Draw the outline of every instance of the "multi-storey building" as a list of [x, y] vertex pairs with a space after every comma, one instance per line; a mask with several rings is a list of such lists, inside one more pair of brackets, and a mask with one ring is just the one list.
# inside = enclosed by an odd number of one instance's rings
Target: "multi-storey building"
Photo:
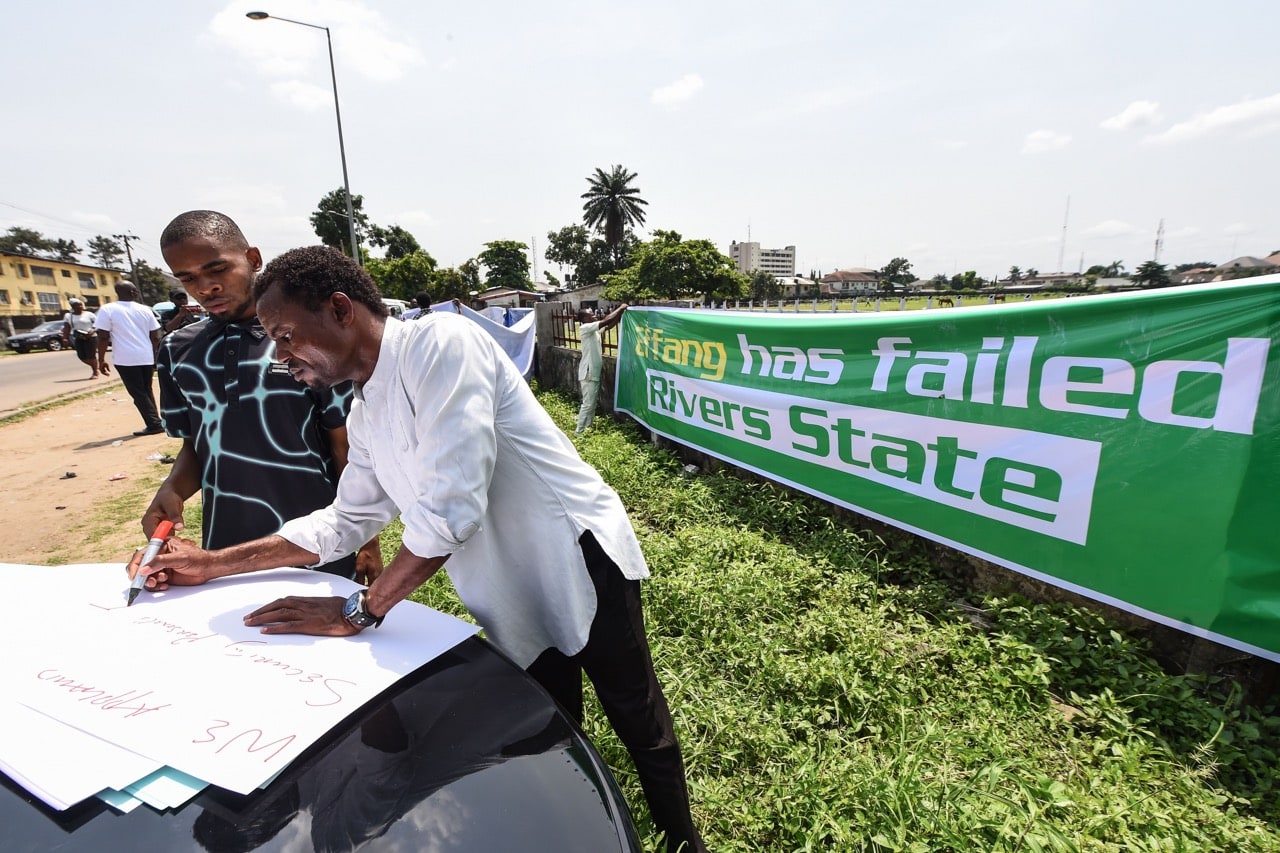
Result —
[[123, 278], [123, 274], [116, 270], [25, 255], [0, 254], [0, 328], [7, 334], [28, 330], [46, 321], [61, 319], [70, 309], [69, 298], [79, 297], [88, 309], [93, 310], [114, 299], [113, 286]]
[[730, 246], [730, 256], [739, 272], [749, 274], [758, 270], [763, 270], [779, 278], [795, 276], [795, 262], [796, 248], [793, 244], [782, 249], [762, 249], [759, 242], [734, 242]]

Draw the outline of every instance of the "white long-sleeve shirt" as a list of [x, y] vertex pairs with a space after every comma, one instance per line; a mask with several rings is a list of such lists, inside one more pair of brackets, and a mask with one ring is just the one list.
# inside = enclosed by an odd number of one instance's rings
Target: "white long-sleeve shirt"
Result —
[[550, 646], [572, 656], [585, 646], [597, 603], [578, 540], [589, 529], [628, 579], [647, 578], [648, 570], [621, 500], [574, 447], [534, 397], [508, 356], [472, 321], [443, 311], [408, 323], [387, 319], [378, 360], [369, 381], [358, 387], [347, 423], [350, 452], [333, 505], [283, 525], [280, 536], [319, 555], [321, 563], [354, 551], [399, 513], [404, 524], [403, 545], [420, 558], [451, 555], [445, 567], [460, 597], [496, 645], [524, 667]]

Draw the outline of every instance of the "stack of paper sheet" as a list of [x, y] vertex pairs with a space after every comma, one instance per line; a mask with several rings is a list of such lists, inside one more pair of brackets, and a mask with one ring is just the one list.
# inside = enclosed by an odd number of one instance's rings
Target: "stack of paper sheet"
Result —
[[120, 564], [37, 567], [0, 564], [0, 581], [6, 588], [54, 590], [55, 609], [22, 610], [0, 623], [0, 641], [8, 651], [0, 662], [0, 674], [12, 688], [0, 703], [9, 725], [0, 728], [0, 769], [54, 809], [64, 809], [96, 793], [123, 811], [145, 802], [160, 809], [181, 806], [208, 782], [244, 794], [262, 785], [330, 729], [392, 683], [475, 633], [477, 627], [409, 601], [396, 606], [381, 626], [344, 639], [268, 634], [243, 626], [243, 616], [262, 605], [288, 595], [345, 597], [359, 587], [335, 576], [294, 568], [224, 578], [203, 586], [142, 594], [133, 607], [124, 607], [126, 577]]

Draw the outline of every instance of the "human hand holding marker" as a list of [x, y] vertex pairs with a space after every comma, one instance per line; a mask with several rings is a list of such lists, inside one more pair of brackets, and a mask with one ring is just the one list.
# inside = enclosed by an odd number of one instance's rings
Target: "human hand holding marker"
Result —
[[131, 606], [141, 591], [146, 581], [146, 575], [140, 570], [153, 560], [173, 531], [173, 523], [165, 519], [157, 525], [147, 546], [139, 562], [135, 566], [131, 560], [130, 569], [131, 581], [128, 593], [127, 606]]

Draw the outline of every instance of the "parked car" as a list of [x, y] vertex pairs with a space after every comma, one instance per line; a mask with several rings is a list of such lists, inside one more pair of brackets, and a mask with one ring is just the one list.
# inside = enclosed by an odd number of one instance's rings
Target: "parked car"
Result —
[[347, 718], [282, 771], [265, 787], [245, 796], [211, 786], [179, 808], [162, 810], [143, 805], [122, 815], [94, 797], [61, 812], [53, 811], [0, 772], [0, 850], [87, 853], [125, 849], [135, 853], [198, 853], [257, 850], [261, 853], [367, 850], [427, 850], [478, 853], [515, 850], [530, 853], [642, 853], [640, 843], [615, 780], [588, 739], [536, 682], [482, 638], [472, 637], [401, 680]]
[[20, 353], [26, 353], [38, 349], [46, 349], [52, 351], [62, 350], [65, 346], [62, 338], [63, 320], [45, 322], [28, 332], [20, 333], [10, 336], [7, 341], [8, 348]]

